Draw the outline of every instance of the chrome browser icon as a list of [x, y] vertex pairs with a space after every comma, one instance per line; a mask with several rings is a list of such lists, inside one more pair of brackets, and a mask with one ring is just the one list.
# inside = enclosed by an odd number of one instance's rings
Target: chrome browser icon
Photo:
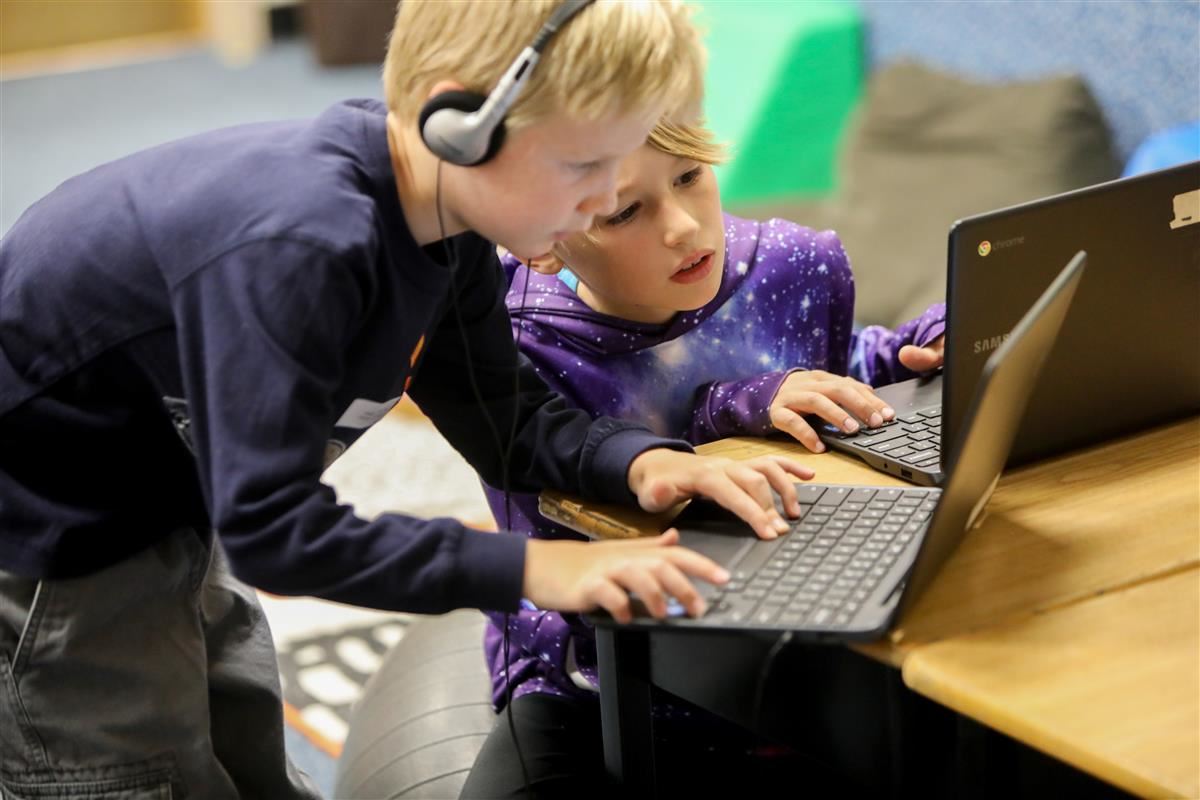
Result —
[[978, 246], [978, 252], [980, 256], [986, 257], [991, 252], [992, 246], [990, 241], [985, 240], [980, 242]]

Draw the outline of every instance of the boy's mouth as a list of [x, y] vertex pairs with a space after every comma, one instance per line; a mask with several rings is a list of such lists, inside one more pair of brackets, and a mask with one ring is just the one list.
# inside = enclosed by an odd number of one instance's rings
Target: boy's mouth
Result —
[[714, 251], [710, 249], [696, 251], [689, 255], [680, 265], [670, 279], [674, 282], [687, 284], [701, 280], [710, 273], [713, 265], [713, 257]]

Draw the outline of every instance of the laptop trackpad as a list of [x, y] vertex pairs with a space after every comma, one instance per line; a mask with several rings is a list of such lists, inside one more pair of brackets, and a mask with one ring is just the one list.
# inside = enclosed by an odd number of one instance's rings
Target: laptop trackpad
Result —
[[703, 554], [724, 567], [729, 568], [736, 564], [750, 547], [759, 541], [748, 524], [732, 513], [712, 502], [695, 499], [672, 523], [680, 531], [680, 544]]
[[733, 535], [692, 531], [681, 531], [680, 545], [701, 553], [727, 569], [735, 565], [756, 540], [745, 535]]

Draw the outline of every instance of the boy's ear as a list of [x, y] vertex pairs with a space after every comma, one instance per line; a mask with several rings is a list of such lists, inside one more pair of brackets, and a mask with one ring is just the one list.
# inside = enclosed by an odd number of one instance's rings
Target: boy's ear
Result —
[[532, 270], [545, 275], [555, 275], [565, 267], [565, 262], [556, 255], [550, 252], [529, 260], [528, 265]]
[[466, 91], [465, 85], [456, 81], [447, 79], [441, 79], [434, 84], [429, 90], [426, 97], [426, 102], [441, 94], [449, 92], [457, 92]]

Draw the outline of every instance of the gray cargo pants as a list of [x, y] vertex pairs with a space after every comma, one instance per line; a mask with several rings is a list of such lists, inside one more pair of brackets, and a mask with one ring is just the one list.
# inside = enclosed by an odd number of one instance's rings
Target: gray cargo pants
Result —
[[233, 578], [224, 555], [211, 534], [182, 529], [127, 560], [82, 578], [40, 581], [0, 572], [0, 797], [9, 800], [60, 798], [141, 800], [175, 798], [263, 798], [267, 800], [320, 797], [310, 780], [290, 763], [284, 751], [281, 693], [275, 654], [268, 626], [253, 590]]

